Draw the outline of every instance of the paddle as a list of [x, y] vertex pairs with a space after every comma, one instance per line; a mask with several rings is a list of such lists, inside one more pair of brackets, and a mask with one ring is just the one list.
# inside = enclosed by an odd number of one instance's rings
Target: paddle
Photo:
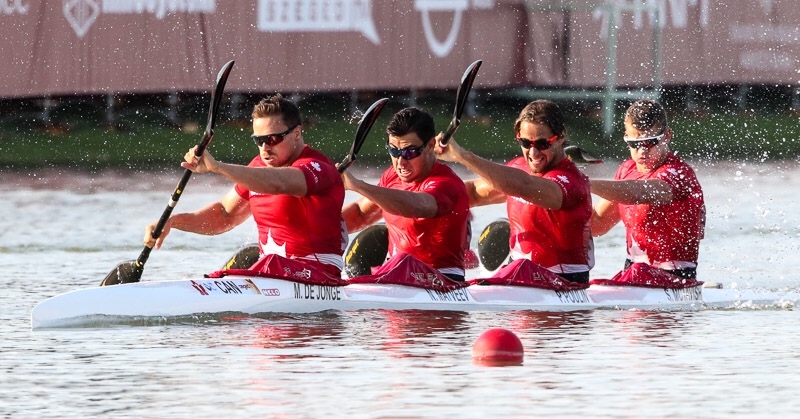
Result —
[[[364, 114], [359, 122], [353, 143], [347, 155], [339, 165], [337, 171], [342, 174], [348, 167], [354, 163], [359, 152], [366, 139], [368, 134], [386, 103], [388, 102], [389, 98], [382, 98], [372, 104]], [[258, 244], [243, 246], [225, 263], [223, 269], [245, 269], [253, 265], [258, 259], [260, 255]]]
[[489, 271], [494, 271], [507, 261], [509, 254], [510, 225], [508, 219], [502, 218], [487, 225], [479, 237], [478, 244], [478, 252], [479, 258], [484, 268]]
[[386, 225], [382, 223], [370, 226], [358, 233], [349, 246], [344, 257], [345, 266], [344, 273], [350, 278], [357, 276], [370, 275], [372, 267], [379, 266], [383, 264], [386, 260], [388, 251], [388, 229]]
[[439, 143], [442, 147], [446, 146], [450, 139], [454, 135], [460, 124], [460, 119], [464, 109], [469, 94], [478, 71], [482, 62], [481, 60], [477, 60], [468, 67], [462, 76], [461, 83], [458, 89], [455, 107], [453, 117]]
[[604, 160], [593, 157], [584, 150], [577, 146], [566, 146], [564, 150], [568, 158], [576, 164], [595, 164], [602, 163]]
[[338, 166], [338, 172], [343, 173], [355, 160], [357, 155], [366, 139], [368, 134], [386, 103], [388, 102], [389, 98], [382, 98], [371, 105], [361, 118], [356, 132], [354, 141], [348, 154]]
[[[235, 61], [230, 61], [225, 64], [217, 75], [215, 89], [212, 91], [206, 128], [196, 150], [196, 155], [200, 157], [213, 138], [213, 132], [225, 85]], [[143, 268], [153, 247], [145, 246], [136, 260], [123, 262], [115, 268], [105, 277], [100, 286], [114, 285], [123, 283], [139, 282], [143, 272]], [[176, 187], [166, 208], [162, 214], [152, 234], [153, 238], [158, 238], [161, 234], [171, 213], [181, 196], [193, 172], [187, 169]]]

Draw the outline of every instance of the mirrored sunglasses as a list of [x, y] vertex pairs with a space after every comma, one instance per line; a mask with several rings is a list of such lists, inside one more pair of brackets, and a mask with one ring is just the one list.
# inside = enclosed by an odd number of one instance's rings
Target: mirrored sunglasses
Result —
[[516, 137], [516, 141], [518, 141], [523, 148], [528, 149], [532, 147], [540, 151], [548, 150], [559, 137], [558, 135], [554, 135], [548, 139], [540, 138], [536, 140], [532, 141], [526, 138]]
[[275, 146], [281, 143], [285, 138], [285, 136], [292, 132], [299, 124], [297, 124], [292, 127], [281, 133], [264, 135], [258, 136], [254, 134], [250, 136], [258, 147], [261, 147], [265, 144], [271, 147]]
[[406, 160], [410, 160], [420, 156], [425, 147], [425, 145], [417, 147], [410, 146], [402, 149], [399, 149], [391, 145], [387, 144], [386, 148], [390, 155], [395, 158], [399, 158], [401, 157]]
[[641, 138], [632, 138], [625, 136], [623, 138], [627, 145], [632, 149], [649, 149], [659, 144], [666, 134], [664, 133], [656, 136]]

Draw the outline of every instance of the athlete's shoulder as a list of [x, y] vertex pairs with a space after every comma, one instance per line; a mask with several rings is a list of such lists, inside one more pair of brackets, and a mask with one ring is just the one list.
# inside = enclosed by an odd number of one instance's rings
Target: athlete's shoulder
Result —
[[316, 160], [321, 164], [330, 165], [334, 165], [333, 161], [329, 157], [323, 153], [315, 149], [310, 147], [309, 145], [305, 145], [302, 151], [297, 160], [300, 161], [307, 161]]

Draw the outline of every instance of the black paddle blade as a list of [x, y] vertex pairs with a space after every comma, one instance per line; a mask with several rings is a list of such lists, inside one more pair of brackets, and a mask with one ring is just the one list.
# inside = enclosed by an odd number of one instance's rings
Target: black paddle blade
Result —
[[120, 264], [107, 275], [101, 283], [100, 286], [104, 286], [121, 284], [134, 282], [138, 282], [141, 277], [143, 269], [143, 266], [137, 264], [135, 260], [127, 261]]
[[218, 112], [226, 83], [235, 61], [231, 60], [224, 65], [219, 72], [216, 79], [214, 92], [213, 90], [212, 93], [209, 107], [207, 123], [202, 140], [198, 145], [197, 156], [201, 155], [213, 137], [213, 130], [215, 126]]
[[260, 254], [260, 250], [259, 246], [255, 244], [251, 244], [240, 248], [224, 265], [222, 269], [224, 270], [235, 269], [248, 269], [259, 260]]
[[510, 251], [509, 245], [510, 233], [510, 225], [508, 219], [500, 219], [487, 225], [479, 237], [478, 246], [478, 252], [480, 261], [485, 269], [489, 271], [493, 271], [500, 267], [508, 258]]
[[481, 64], [482, 64], [482, 60], [477, 60], [470, 65], [463, 74], [459, 88], [457, 92], [456, 104], [453, 117], [439, 144], [444, 147], [454, 134], [460, 125], [460, 120], [467, 101], [467, 99]]
[[595, 164], [602, 163], [603, 160], [594, 157], [589, 154], [584, 150], [577, 146], [566, 146], [564, 150], [568, 158], [576, 164]]
[[384, 224], [375, 224], [361, 231], [355, 238], [350, 245], [345, 255], [345, 267], [344, 272], [349, 278], [371, 274], [371, 268], [382, 265], [386, 260], [388, 249], [388, 227]]
[[338, 167], [338, 172], [342, 173], [354, 162], [359, 151], [366, 139], [369, 132], [376, 121], [386, 103], [388, 102], [389, 98], [382, 98], [372, 104], [361, 118], [356, 133], [354, 141], [348, 154]]

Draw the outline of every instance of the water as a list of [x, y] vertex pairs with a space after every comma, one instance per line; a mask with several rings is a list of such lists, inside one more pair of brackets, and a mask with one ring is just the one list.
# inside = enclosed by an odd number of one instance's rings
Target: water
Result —
[[[48, 171], [19, 175], [0, 172], [0, 284], [0, 416], [5, 417], [271, 417], [530, 417], [534, 416], [585, 417], [743, 417], [800, 414], [798, 370], [800, 366], [799, 318], [791, 307], [677, 312], [600, 310], [565, 313], [528, 312], [486, 313], [382, 311], [165, 320], [144, 325], [31, 332], [29, 313], [37, 302], [62, 292], [94, 286], [118, 263], [139, 256], [144, 226], [159, 217], [181, 173], [84, 173]], [[700, 278], [739, 288], [796, 291], [800, 288], [800, 214], [797, 194], [800, 170], [795, 163], [747, 164], [726, 163], [698, 168], [708, 207], [708, 229], [701, 248]], [[142, 280], [157, 277], [176, 278], [216, 270], [236, 248], [256, 240], [255, 228], [249, 222], [227, 234], [213, 238], [173, 232], [162, 250], [152, 252]], [[525, 363], [517, 367], [487, 367], [472, 364], [471, 345], [482, 332], [491, 327], [510, 328], [523, 340]], [[592, 277], [611, 277], [619, 268], [625, 253], [622, 228], [618, 228], [596, 241], [598, 263]], [[191, 180], [176, 211], [193, 210], [224, 194], [229, 185], [209, 175]], [[475, 230], [504, 215], [502, 205], [476, 210]], [[610, 177], [615, 163], [588, 168], [589, 175]]]

